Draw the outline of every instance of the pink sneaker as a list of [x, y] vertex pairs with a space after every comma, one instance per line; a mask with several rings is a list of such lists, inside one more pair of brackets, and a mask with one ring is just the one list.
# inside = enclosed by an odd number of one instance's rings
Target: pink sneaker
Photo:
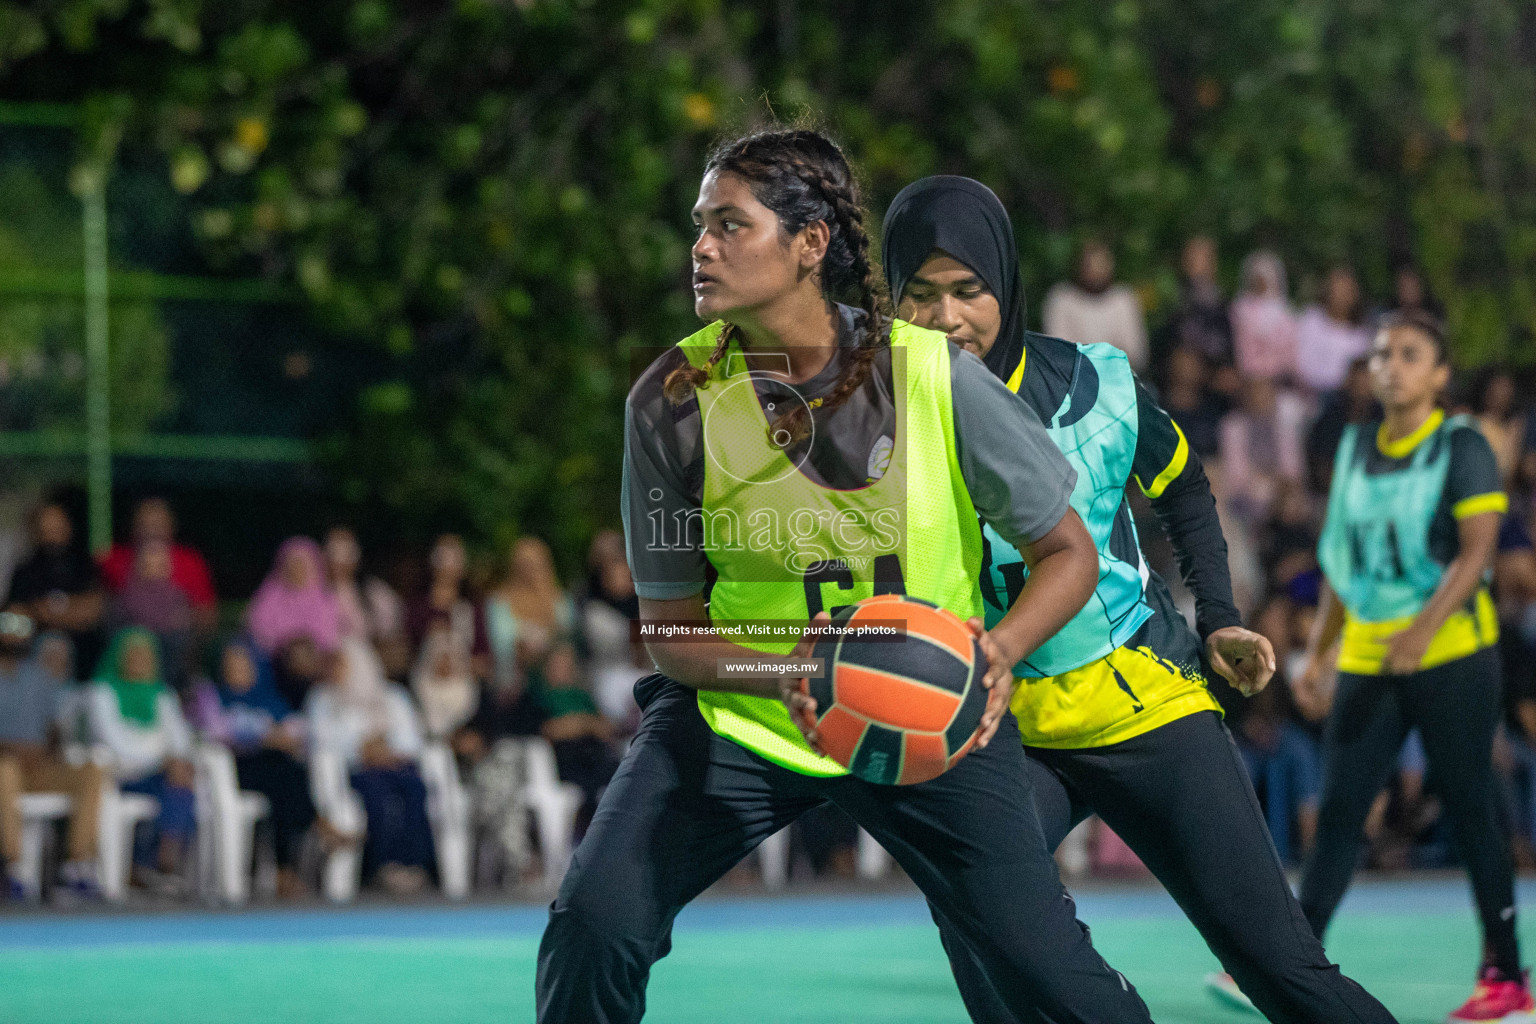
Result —
[[1533, 1024], [1536, 1020], [1536, 1005], [1529, 988], [1529, 971], [1523, 972], [1519, 980], [1506, 980], [1494, 967], [1486, 967], [1481, 971], [1473, 993], [1467, 1002], [1448, 1016], [1448, 1024], [1465, 1024], [1470, 1021], [1485, 1024]]

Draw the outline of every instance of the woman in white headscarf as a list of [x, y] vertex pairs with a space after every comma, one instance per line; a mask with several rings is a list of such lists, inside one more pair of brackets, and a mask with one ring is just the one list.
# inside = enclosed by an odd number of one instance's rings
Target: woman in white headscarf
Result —
[[434, 860], [431, 831], [426, 811], [426, 792], [415, 763], [424, 745], [420, 721], [404, 689], [388, 681], [373, 646], [354, 636], [340, 640], [339, 655], [328, 678], [312, 691], [305, 708], [316, 749], [337, 754], [348, 765], [352, 784], [362, 799], [368, 820], [363, 859], [364, 880], [376, 876], [387, 889], [399, 893], [417, 891], [425, 885]]
[[434, 740], [450, 740], [474, 715], [480, 704], [480, 691], [466, 651], [455, 640], [449, 622], [439, 619], [429, 629], [411, 674], [411, 688], [420, 709], [427, 736]]

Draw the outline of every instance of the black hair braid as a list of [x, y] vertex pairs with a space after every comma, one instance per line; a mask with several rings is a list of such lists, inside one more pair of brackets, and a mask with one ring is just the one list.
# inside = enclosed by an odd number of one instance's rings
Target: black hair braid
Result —
[[723, 327], [711, 354], [703, 366], [694, 366], [690, 360], [670, 372], [663, 382], [663, 393], [674, 406], [683, 404], [693, 395], [696, 389], [705, 385], [713, 368], [725, 354], [735, 330], [734, 325], [727, 323]]
[[[842, 404], [864, 384], [871, 371], [874, 359], [883, 343], [888, 343], [889, 326], [882, 280], [869, 257], [869, 238], [864, 226], [864, 215], [851, 188], [844, 187], [808, 166], [802, 172], [814, 176], [816, 186], [828, 200], [840, 228], [847, 259], [838, 261], [847, 278], [856, 280], [859, 304], [866, 316], [858, 344], [836, 387], [823, 400], [820, 407], [829, 410]], [[803, 406], [790, 413], [803, 413]]]

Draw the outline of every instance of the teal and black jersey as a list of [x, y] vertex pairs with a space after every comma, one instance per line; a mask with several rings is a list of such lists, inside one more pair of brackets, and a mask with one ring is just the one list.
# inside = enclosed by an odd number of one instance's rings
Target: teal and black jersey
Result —
[[[1487, 513], [1502, 513], [1508, 507], [1492, 450], [1472, 420], [1462, 416], [1447, 418], [1437, 409], [1415, 432], [1394, 442], [1387, 440], [1380, 422], [1346, 427], [1336, 458], [1326, 521], [1318, 549], [1319, 562], [1347, 612], [1338, 667], [1357, 674], [1378, 674], [1389, 637], [1407, 626], [1435, 593], [1447, 565], [1460, 553], [1459, 520]], [[1425, 669], [1475, 652], [1497, 641], [1496, 613], [1485, 589], [1478, 592], [1440, 628], [1425, 655]]]
[[[1133, 476], [1152, 501], [1180, 556], [1181, 569], [1196, 594], [1202, 635], [1240, 620], [1231, 599], [1224, 543], [1200, 465], [1178, 428], [1138, 381], [1120, 350], [1100, 345], [1081, 346], [1041, 335], [1027, 334], [1025, 363], [1012, 385], [1039, 414], [1051, 436], [1078, 473], [1072, 502], [1100, 551], [1100, 581], [1092, 599], [1065, 628], [1014, 669], [1023, 679], [1055, 676], [1094, 661], [1143, 633], [1149, 619], [1166, 617], [1174, 606], [1162, 580], [1145, 564], [1125, 488]], [[986, 531], [982, 588], [990, 625], [1001, 618], [1021, 590], [1029, 572], [1017, 550]], [[1200, 644], [1176, 612], [1171, 621], [1156, 624], [1161, 648], [1172, 648], [1196, 669]]]

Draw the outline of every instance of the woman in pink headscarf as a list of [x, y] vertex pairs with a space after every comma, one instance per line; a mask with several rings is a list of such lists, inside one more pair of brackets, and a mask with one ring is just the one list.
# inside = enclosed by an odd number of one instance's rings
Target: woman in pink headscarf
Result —
[[264, 652], [272, 653], [294, 640], [308, 637], [321, 651], [330, 652], [337, 648], [340, 634], [340, 616], [338, 604], [325, 585], [324, 562], [320, 547], [314, 540], [301, 536], [288, 539], [278, 548], [273, 568], [253, 597], [248, 612], [248, 624], [251, 635]]
[[1284, 386], [1297, 374], [1297, 321], [1289, 303], [1285, 267], [1277, 255], [1260, 249], [1252, 253], [1243, 261], [1241, 272], [1241, 292], [1231, 305], [1230, 320], [1233, 328], [1236, 365], [1243, 378], [1268, 380]]

